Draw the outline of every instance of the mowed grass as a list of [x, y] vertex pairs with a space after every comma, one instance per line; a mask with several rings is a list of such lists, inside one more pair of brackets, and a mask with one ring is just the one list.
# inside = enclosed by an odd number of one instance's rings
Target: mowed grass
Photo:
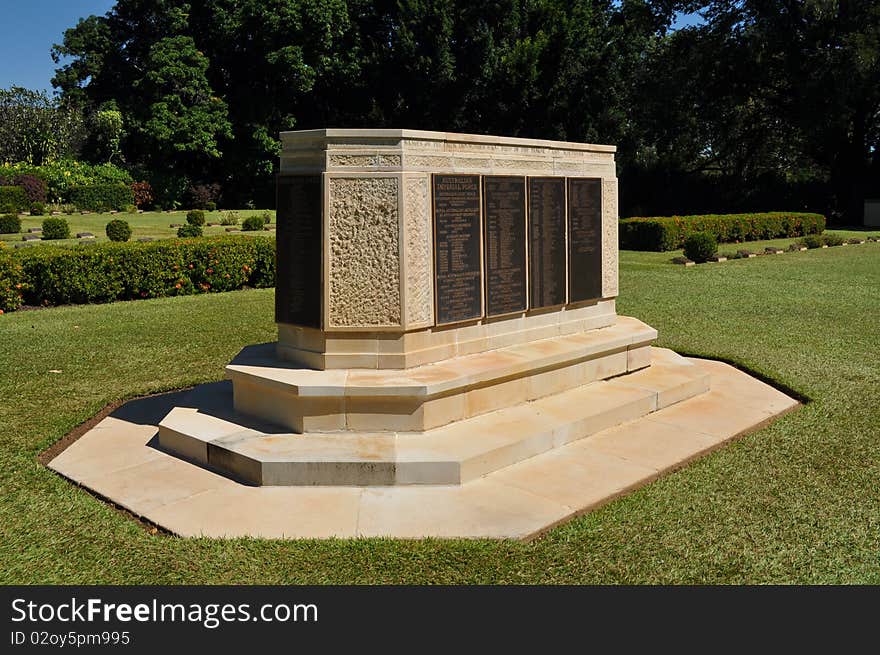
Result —
[[812, 402], [763, 429], [628, 496], [559, 527], [533, 543], [482, 541], [290, 541], [182, 539], [147, 532], [138, 524], [37, 463], [39, 452], [112, 400], [222, 378], [224, 364], [244, 345], [274, 339], [271, 289], [14, 313], [0, 319], [0, 583], [286, 583], [880, 583], [880, 242], [685, 268], [669, 264], [670, 253], [621, 253], [620, 313], [639, 317], [660, 330], [659, 344], [685, 352], [735, 361], [811, 397]]
[[[172, 228], [170, 224], [186, 224], [187, 210], [177, 210], [168, 212], [116, 213], [63, 214], [59, 217], [67, 219], [72, 239], [28, 242], [33, 245], [42, 246], [77, 243], [84, 242], [75, 238], [78, 232], [90, 232], [95, 235], [95, 241], [108, 241], [104, 227], [112, 220], [119, 219], [127, 221], [132, 229], [131, 241], [143, 237], [160, 239], [176, 237], [178, 228]], [[0, 239], [9, 245], [22, 242], [22, 235], [28, 233], [28, 229], [42, 227], [42, 221], [48, 216], [21, 216], [22, 233], [14, 234], [0, 234]], [[208, 236], [226, 234], [226, 227], [241, 227], [242, 220], [255, 214], [262, 216], [265, 211], [270, 211], [273, 226], [275, 222], [275, 212], [271, 210], [231, 210], [238, 216], [238, 226], [203, 226], [204, 234]], [[206, 223], [219, 223], [229, 213], [228, 209], [219, 211], [205, 212]]]

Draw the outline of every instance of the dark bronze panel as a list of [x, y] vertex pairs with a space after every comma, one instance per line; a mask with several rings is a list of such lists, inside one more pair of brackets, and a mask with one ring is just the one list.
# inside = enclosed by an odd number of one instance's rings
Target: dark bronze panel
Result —
[[520, 176], [484, 176], [483, 181], [485, 262], [486, 278], [486, 316], [494, 316], [524, 311], [526, 307], [526, 234], [525, 211], [525, 178]]
[[601, 180], [592, 178], [568, 178], [569, 272], [569, 302], [576, 302], [601, 298], [602, 277], [601, 226]]
[[277, 268], [275, 318], [277, 322], [317, 328], [321, 328], [322, 289], [322, 197], [321, 177], [317, 175], [303, 176], [279, 176], [277, 182], [277, 217], [276, 250]]
[[565, 196], [566, 191], [564, 178], [534, 177], [529, 179], [529, 301], [531, 309], [557, 306], [566, 303]]
[[482, 318], [480, 235], [480, 200], [478, 175], [454, 175], [434, 174], [433, 179], [433, 206], [435, 245], [435, 272], [436, 324], [444, 324]]

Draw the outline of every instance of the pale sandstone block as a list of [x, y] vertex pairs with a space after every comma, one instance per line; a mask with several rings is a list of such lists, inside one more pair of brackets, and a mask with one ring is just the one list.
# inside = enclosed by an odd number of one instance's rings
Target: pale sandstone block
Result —
[[528, 378], [528, 400], [532, 400], [570, 389], [585, 383], [586, 371], [586, 363], [577, 364], [535, 374]]
[[597, 359], [596, 376], [601, 379], [605, 379], [611, 377], [624, 374], [627, 370], [627, 350], [622, 351], [604, 356]]
[[651, 365], [651, 346], [639, 346], [641, 347], [629, 348], [627, 351], [627, 371], [633, 371], [641, 369]]
[[603, 256], [602, 265], [602, 294], [604, 298], [618, 296], [618, 184], [616, 178], [611, 177], [602, 180], [602, 203], [603, 207], [602, 228], [602, 252]]
[[527, 379], [520, 378], [467, 392], [467, 416], [474, 416], [523, 402], [527, 399], [528, 389]]
[[406, 288], [405, 294], [406, 310], [406, 322], [408, 326], [429, 325], [434, 324], [434, 303], [433, 292], [434, 286], [432, 217], [429, 200], [428, 176], [404, 176], [404, 223], [406, 249], [404, 261]]

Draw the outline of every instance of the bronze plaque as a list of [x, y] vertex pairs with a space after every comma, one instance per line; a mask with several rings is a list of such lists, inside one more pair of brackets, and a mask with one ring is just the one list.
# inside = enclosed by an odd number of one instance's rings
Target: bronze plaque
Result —
[[569, 302], [576, 302], [601, 298], [602, 290], [602, 254], [601, 247], [602, 227], [601, 178], [568, 178], [569, 272]]
[[525, 210], [525, 178], [517, 176], [485, 176], [483, 180], [485, 261], [486, 277], [486, 316], [494, 316], [525, 311], [526, 307], [526, 233]]
[[433, 207], [435, 246], [435, 272], [436, 324], [444, 324], [482, 318], [482, 302], [481, 293], [482, 281], [480, 245], [480, 177], [476, 175], [455, 175], [433, 174]]
[[317, 328], [321, 328], [322, 283], [322, 188], [320, 175], [278, 176], [277, 184], [276, 279], [275, 322], [285, 323]]
[[560, 177], [531, 177], [529, 181], [529, 232], [529, 300], [530, 308], [544, 308], [565, 304], [566, 299], [565, 206], [565, 179]]

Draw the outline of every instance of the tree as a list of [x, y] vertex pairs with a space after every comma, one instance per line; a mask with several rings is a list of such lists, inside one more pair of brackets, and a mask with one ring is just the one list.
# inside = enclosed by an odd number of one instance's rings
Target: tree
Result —
[[85, 134], [82, 113], [73, 106], [59, 104], [44, 92], [14, 86], [7, 89], [0, 89], [0, 162], [25, 162], [38, 165], [64, 157], [72, 156], [78, 151]]
[[227, 114], [226, 103], [214, 94], [206, 77], [209, 61], [196, 47], [192, 38], [187, 36], [161, 38], [149, 51], [146, 74], [134, 83], [134, 90], [143, 102], [142, 122], [137, 127], [154, 166], [175, 160], [185, 162], [184, 166], [188, 169], [207, 159], [215, 159], [221, 156], [219, 141], [232, 136]]

